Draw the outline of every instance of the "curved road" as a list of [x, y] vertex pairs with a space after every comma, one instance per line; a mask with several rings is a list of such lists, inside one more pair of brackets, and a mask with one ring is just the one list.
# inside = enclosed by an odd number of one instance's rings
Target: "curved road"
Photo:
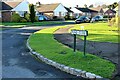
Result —
[[[57, 80], [61, 80], [62, 77], [62, 80], [71, 80], [69, 79], [64, 79], [67, 78], [78, 78], [78, 77], [68, 74], [57, 69], [44, 63], [37, 60], [30, 55], [29, 52], [28, 48], [26, 46], [26, 41], [30, 34], [40, 29], [45, 28], [45, 26], [43, 27], [28, 27], [13, 29], [6, 30], [2, 32], [2, 75], [3, 79], [1, 80], [17, 80], [14, 78], [23, 78], [19, 80], [26, 80], [28, 77], [28, 80], [35, 80], [33, 79], [38, 80], [38, 79], [41, 80], [41, 79], [44, 80], [41, 78], [56, 78]], [[85, 79], [84, 79], [80, 77], [79, 77], [80, 79], [78, 80], [87, 80]], [[10, 79], [11, 78], [13, 79]]]

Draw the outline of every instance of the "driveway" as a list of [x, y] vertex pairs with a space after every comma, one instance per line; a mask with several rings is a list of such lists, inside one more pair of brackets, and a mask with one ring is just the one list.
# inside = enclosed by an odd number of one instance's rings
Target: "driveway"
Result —
[[[26, 46], [26, 41], [31, 33], [35, 32], [36, 31], [47, 27], [45, 26], [43, 27], [28, 27], [20, 28], [5, 30], [2, 32], [0, 32], [1, 35], [2, 33], [2, 75], [3, 79], [1, 80], [28, 80], [26, 79], [31, 80], [43, 80], [43, 78], [47, 78], [45, 80], [49, 78], [51, 78], [51, 80], [53, 80], [53, 78], [54, 78], [58, 80], [72, 80], [70, 79], [64, 79], [67, 78], [79, 78], [79, 80], [85, 80], [87, 79], [82, 79], [84, 78], [74, 76], [61, 71], [57, 69], [42, 62], [37, 60], [31, 56], [27, 47]], [[49, 27], [51, 27], [50, 25]]]
[[[91, 54], [95, 55], [104, 59], [106, 59], [110, 61], [116, 65], [116, 70], [117, 70], [114, 75], [116, 75], [115, 77], [117, 76], [118, 78], [119, 76], [119, 79], [115, 79], [115, 78], [113, 80], [118, 80], [120, 79], [120, 68], [119, 59], [120, 57], [119, 52], [118, 48], [119, 50], [119, 44], [115, 43], [101, 42], [99, 42], [87, 41], [86, 52]], [[56, 31], [54, 34], [55, 39], [59, 42], [65, 45], [71, 47], [69, 48], [74, 48], [73, 43], [74, 45], [74, 39], [72, 35], [68, 33], [68, 30], [72, 27], [68, 27], [66, 28], [62, 28]], [[83, 52], [84, 50], [83, 51], [84, 45], [84, 41], [80, 39], [77, 39], [76, 44], [76, 49]]]

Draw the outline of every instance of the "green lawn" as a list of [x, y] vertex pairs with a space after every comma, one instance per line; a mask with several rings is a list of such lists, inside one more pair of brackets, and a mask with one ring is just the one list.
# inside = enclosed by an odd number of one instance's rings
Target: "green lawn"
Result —
[[62, 22], [54, 21], [44, 21], [40, 22], [36, 22], [32, 23], [30, 22], [22, 23], [8, 22], [4, 22], [1, 24], [0, 25], [1, 26], [8, 26], [16, 28], [26, 26], [42, 26], [56, 24], [62, 24]]
[[[74, 54], [72, 49], [58, 42], [54, 39], [53, 32], [62, 27], [55, 27], [53, 28], [49, 28], [41, 30], [37, 32], [30, 36], [30, 38], [29, 42], [32, 49], [37, 52], [41, 54], [45, 57], [57, 62], [65, 65], [68, 66], [75, 68], [84, 70], [89, 72], [94, 73], [103, 77], [107, 78], [111, 78], [111, 76], [115, 69], [115, 65], [109, 61], [105, 60], [93, 55], [89, 54], [87, 54], [87, 58], [83, 57], [83, 53], [77, 51], [76, 54]], [[61, 26], [64, 27], [66, 26]]]
[[[86, 31], [87, 29], [89, 33], [89, 37], [88, 35], [87, 40], [92, 41], [105, 42], [109, 42], [118, 43], [118, 28], [116, 27], [110, 27], [109, 28], [108, 23], [81, 23], [83, 24], [78, 24], [74, 26], [74, 27], [69, 30], [70, 31], [72, 29], [76, 29], [80, 30], [81, 29], [80, 26], [84, 26]], [[76, 36], [79, 38], [81, 38], [81, 36]]]

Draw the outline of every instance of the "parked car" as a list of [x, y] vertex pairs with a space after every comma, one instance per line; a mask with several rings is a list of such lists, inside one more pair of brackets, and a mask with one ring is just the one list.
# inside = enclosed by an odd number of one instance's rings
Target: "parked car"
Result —
[[49, 18], [43, 15], [40, 15], [38, 18], [39, 21], [48, 20], [49, 20]]
[[80, 17], [74, 21], [76, 22], [74, 23], [79, 23], [90, 22], [90, 19], [86, 16], [82, 16]]
[[103, 16], [98, 15], [98, 16], [93, 17], [90, 22], [101, 21], [103, 20]]

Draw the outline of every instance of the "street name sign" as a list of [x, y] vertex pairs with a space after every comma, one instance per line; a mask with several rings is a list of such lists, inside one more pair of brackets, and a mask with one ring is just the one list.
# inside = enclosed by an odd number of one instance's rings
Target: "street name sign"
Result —
[[86, 30], [73, 30], [72, 29], [71, 34], [74, 34], [82, 36], [88, 36], [88, 31]]
[[88, 35], [88, 31], [86, 30], [79, 30], [73, 29], [72, 31], [71, 29], [71, 34], [75, 35], [74, 36], [74, 52], [76, 52], [76, 35], [84, 36], [84, 55], [85, 57], [86, 47], [86, 38]]

